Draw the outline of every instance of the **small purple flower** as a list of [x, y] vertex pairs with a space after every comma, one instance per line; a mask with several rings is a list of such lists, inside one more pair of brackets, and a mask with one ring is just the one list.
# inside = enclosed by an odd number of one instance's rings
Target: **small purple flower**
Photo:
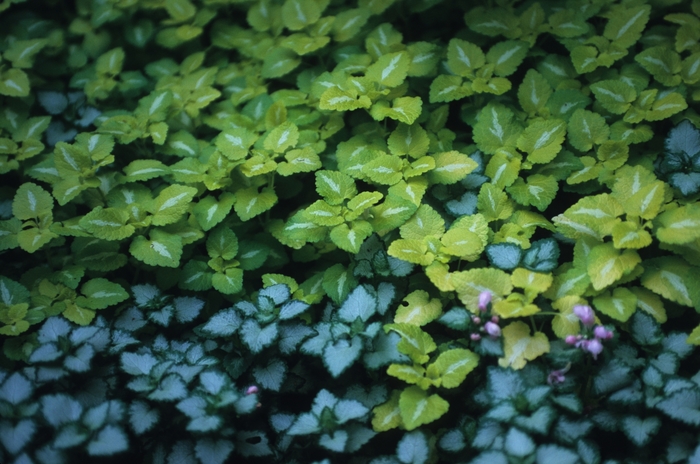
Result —
[[613, 332], [605, 328], [604, 326], [599, 325], [594, 328], [594, 335], [597, 339], [602, 340], [608, 340], [612, 338], [613, 338]]
[[259, 390], [257, 386], [253, 385], [247, 388], [245, 392], [246, 395], [250, 395], [253, 394], [258, 393]]
[[484, 326], [485, 331], [488, 333], [491, 338], [498, 338], [501, 334], [501, 328], [495, 323], [491, 321], [488, 321]]
[[481, 335], [477, 333], [473, 333], [470, 335], [470, 339], [473, 341], [479, 341], [481, 339]]
[[478, 309], [483, 312], [487, 310], [487, 307], [490, 303], [492, 298], [491, 293], [487, 291], [484, 291], [479, 294], [478, 301]]
[[584, 325], [585, 326], [591, 328], [595, 323], [595, 316], [593, 311], [591, 307], [586, 305], [576, 305], [573, 309], [573, 313], [577, 316]]
[[568, 363], [564, 368], [556, 370], [550, 372], [547, 378], [547, 384], [551, 385], [563, 383], [566, 379], [565, 375], [569, 370], [571, 366], [571, 363]]
[[481, 322], [481, 318], [477, 316], [472, 316], [472, 322], [475, 324], [480, 324]]
[[596, 359], [598, 355], [602, 352], [603, 348], [602, 342], [595, 338], [591, 340], [587, 340], [582, 343], [582, 348], [592, 354], [593, 358]]
[[565, 339], [565, 343], [571, 345], [575, 345], [578, 343], [579, 339], [576, 335], [567, 335]]

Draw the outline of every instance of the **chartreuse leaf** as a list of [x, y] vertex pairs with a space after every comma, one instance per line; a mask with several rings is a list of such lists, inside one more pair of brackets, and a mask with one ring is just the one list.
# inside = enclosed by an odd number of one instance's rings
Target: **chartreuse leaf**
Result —
[[580, 108], [575, 110], [568, 122], [567, 130], [569, 143], [578, 150], [584, 152], [588, 152], [595, 145], [599, 145], [606, 141], [610, 134], [610, 129], [605, 120], [600, 114]]
[[375, 103], [370, 110], [370, 114], [375, 120], [379, 121], [383, 120], [387, 117], [406, 124], [413, 124], [420, 115], [422, 110], [422, 99], [419, 97], [400, 97], [392, 100], [391, 106], [387, 100], [380, 100]]
[[505, 192], [494, 185], [490, 183], [485, 183], [481, 186], [477, 200], [477, 207], [480, 213], [490, 222], [510, 217], [513, 212], [513, 204]]
[[566, 134], [566, 122], [558, 119], [550, 119], [535, 122], [529, 125], [519, 137], [517, 143], [518, 148], [528, 154], [527, 160], [533, 163], [546, 163], [554, 159], [560, 150]]
[[700, 296], [698, 292], [697, 280], [700, 276], [700, 272], [686, 263], [682, 258], [673, 256], [654, 258], [644, 260], [644, 272], [640, 278], [642, 286], [663, 297], [679, 304], [698, 307], [700, 303]]
[[523, 181], [522, 177], [517, 178], [513, 184], [507, 187], [507, 191], [516, 202], [525, 206], [534, 206], [540, 211], [544, 211], [554, 199], [558, 190], [558, 183], [556, 179], [550, 176], [546, 176], [539, 174], [535, 174], [527, 177], [527, 181]]
[[372, 104], [371, 99], [366, 95], [362, 95], [353, 89], [349, 90], [345, 90], [338, 87], [329, 87], [321, 96], [319, 104], [319, 108], [323, 110], [350, 111], [361, 108], [368, 109]]
[[31, 182], [25, 182], [16, 190], [12, 206], [12, 210], [14, 217], [23, 220], [36, 219], [43, 215], [52, 215], [53, 203], [53, 197], [41, 187]]
[[597, 101], [607, 110], [614, 114], [624, 114], [630, 107], [631, 103], [635, 101], [637, 95], [634, 88], [620, 80], [603, 80], [590, 85], [590, 87], [595, 96]]
[[242, 290], [243, 282], [243, 271], [239, 268], [232, 267], [234, 268], [228, 268], [223, 272], [217, 272], [212, 277], [212, 284], [214, 288], [222, 293], [230, 295], [238, 293]]
[[339, 205], [345, 200], [354, 197], [357, 193], [355, 183], [352, 178], [345, 174], [335, 171], [322, 170], [315, 172], [316, 184], [316, 189], [319, 194], [324, 197], [327, 203], [331, 205]]
[[81, 292], [84, 296], [76, 299], [76, 304], [89, 309], [96, 310], [103, 309], [121, 302], [127, 299], [129, 295], [121, 285], [111, 282], [103, 278], [96, 278], [88, 281], [81, 286]]
[[446, 184], [452, 184], [459, 181], [478, 168], [478, 164], [473, 159], [466, 155], [453, 150], [453, 151], [438, 153], [433, 156], [435, 163], [435, 168], [428, 172], [428, 178], [431, 183]]
[[459, 298], [466, 308], [476, 313], [478, 307], [479, 295], [486, 290], [492, 294], [494, 301], [511, 293], [513, 287], [511, 282], [510, 275], [501, 270], [492, 268], [482, 268], [465, 271], [459, 271], [451, 274], [451, 280], [457, 292]]
[[[238, 128], [227, 129], [223, 131], [216, 137], [215, 142], [216, 147], [230, 160], [238, 160], [246, 157], [250, 148], [259, 137], [254, 133], [242, 127]], [[272, 139], [269, 144], [272, 144]]]
[[474, 93], [469, 82], [464, 82], [460, 76], [448, 75], [439, 75], [432, 81], [430, 88], [429, 99], [430, 103], [448, 102], [461, 99], [471, 95]]
[[552, 303], [552, 307], [559, 312], [552, 320], [552, 329], [557, 337], [564, 339], [566, 336], [579, 333], [581, 328], [580, 320], [573, 311], [573, 308], [578, 305], [587, 305], [587, 302], [577, 295], [568, 295], [558, 299]]
[[521, 165], [522, 157], [515, 149], [503, 149], [496, 152], [491, 158], [485, 170], [484, 174], [491, 178], [491, 183], [502, 189], [513, 184], [518, 177]]
[[624, 166], [616, 171], [615, 181], [612, 194], [615, 199], [621, 204], [628, 215], [640, 217], [644, 219], [651, 219], [655, 218], [664, 202], [664, 196], [665, 190], [664, 183], [656, 179], [653, 173], [642, 166]]
[[515, 147], [520, 135], [522, 129], [514, 120], [514, 112], [502, 104], [488, 104], [479, 114], [477, 121], [473, 128], [473, 137], [475, 142], [480, 150], [487, 154], [494, 154], [497, 150], [502, 148]]
[[405, 297], [397, 309], [394, 318], [394, 323], [404, 323], [419, 326], [423, 326], [436, 319], [442, 314], [442, 305], [439, 299], [435, 298], [431, 299], [426, 291], [420, 290], [415, 290]]
[[264, 142], [265, 149], [273, 151], [276, 153], [282, 153], [288, 149], [296, 146], [299, 138], [299, 131], [296, 125], [290, 121], [286, 121], [273, 129], [268, 135]]
[[512, 40], [497, 43], [490, 48], [486, 55], [487, 62], [494, 65], [494, 73], [496, 76], [505, 77], [514, 73], [527, 55], [529, 48], [527, 42]]
[[429, 354], [434, 351], [437, 347], [431, 336], [416, 325], [405, 323], [396, 323], [392, 324], [387, 324], [383, 327], [385, 332], [393, 331], [397, 333], [401, 336], [401, 340], [397, 345], [397, 349], [402, 353], [406, 354], [415, 362], [419, 364], [425, 364], [429, 359]]
[[618, 217], [624, 213], [623, 207], [610, 194], [600, 194], [598, 195], [584, 197], [562, 214], [554, 217], [553, 221], [559, 232], [570, 238], [589, 237], [600, 241], [604, 237], [610, 235], [616, 224], [620, 222]]
[[405, 239], [422, 239], [431, 236], [442, 236], [445, 231], [445, 225], [444, 221], [438, 212], [430, 206], [426, 204], [422, 204], [411, 218], [410, 220], [403, 224], [400, 228], [401, 237]]
[[365, 164], [363, 168], [363, 173], [375, 183], [386, 185], [393, 185], [399, 182], [403, 177], [404, 162], [401, 158], [383, 153], [378, 152], [373, 159]]
[[157, 226], [171, 224], [177, 222], [189, 207], [192, 199], [197, 193], [196, 188], [175, 184], [166, 188], [156, 197], [150, 210], [153, 215], [152, 220], [152, 224]]
[[342, 223], [332, 228], [329, 235], [332, 242], [336, 244], [339, 248], [350, 253], [358, 253], [362, 244], [374, 231], [370, 223], [366, 221], [356, 220], [349, 223]]
[[242, 221], [247, 221], [256, 216], [272, 208], [277, 202], [278, 198], [273, 188], [267, 187], [263, 188], [259, 191], [258, 187], [250, 187], [248, 188], [236, 190], [234, 194], [236, 198], [234, 209]]
[[143, 236], [137, 236], [130, 245], [129, 251], [135, 258], [149, 265], [175, 268], [179, 266], [179, 261], [182, 254], [182, 238], [178, 235], [166, 233], [158, 229], [153, 229], [149, 235], [149, 239]]
[[615, 248], [614, 244], [607, 242], [593, 247], [587, 257], [587, 271], [594, 289], [599, 290], [604, 289], [631, 272], [641, 261], [640, 256], [633, 250], [619, 250]]
[[646, 247], [652, 243], [652, 236], [636, 222], [624, 221], [615, 225], [612, 231], [613, 243], [616, 248], [629, 248], [638, 249]]
[[378, 58], [376, 62], [369, 67], [366, 72], [366, 76], [373, 81], [388, 87], [395, 87], [403, 83], [406, 78], [411, 59], [407, 52], [401, 52], [384, 54]]
[[649, 19], [651, 9], [651, 5], [643, 5], [626, 8], [616, 4], [617, 7], [611, 13], [610, 18], [604, 30], [603, 35], [617, 46], [623, 48], [628, 48], [637, 42], [641, 36], [645, 26]]
[[287, 28], [293, 31], [300, 30], [314, 23], [320, 19], [322, 13], [322, 9], [319, 3], [314, 1], [310, 2], [299, 0], [286, 0], [283, 5], [281, 11], [284, 24]]
[[130, 236], [135, 232], [135, 227], [128, 223], [130, 219], [130, 215], [125, 209], [119, 208], [103, 208], [100, 205], [79, 220], [79, 225], [94, 236], [104, 240], [121, 240]]
[[541, 332], [536, 332], [531, 337], [528, 325], [520, 321], [515, 321], [502, 329], [502, 335], [504, 342], [504, 357], [499, 359], [499, 365], [502, 367], [510, 367], [514, 369], [521, 369], [530, 361], [550, 351], [550, 346], [547, 336]]
[[637, 305], [637, 296], [625, 287], [615, 287], [611, 293], [607, 291], [593, 299], [593, 304], [596, 309], [612, 318], [622, 322], [627, 321], [632, 315], [636, 309]]
[[30, 83], [29, 78], [25, 72], [17, 68], [11, 68], [0, 73], [0, 95], [4, 95], [12, 97], [24, 97], [29, 95], [30, 91]]
[[667, 314], [663, 303], [660, 297], [652, 292], [644, 288], [638, 287], [629, 288], [637, 299], [637, 307], [653, 317], [657, 322], [661, 324], [667, 321]]
[[449, 408], [449, 403], [436, 394], [430, 395], [420, 388], [415, 386], [411, 386], [402, 391], [399, 400], [399, 408], [402, 421], [405, 428], [410, 431], [415, 429], [421, 425], [430, 423], [436, 420], [446, 413]]
[[474, 72], [478, 69], [484, 66], [486, 57], [481, 49], [476, 45], [461, 39], [454, 38], [448, 43], [447, 58], [447, 62], [448, 66], [453, 73], [465, 77], [474, 77]]
[[550, 85], [544, 77], [539, 72], [534, 69], [529, 69], [525, 75], [522, 83], [518, 89], [518, 99], [522, 109], [531, 115], [534, 115], [544, 108], [553, 91]]
[[524, 289], [529, 292], [538, 294], [543, 293], [552, 285], [553, 279], [552, 275], [539, 272], [535, 272], [522, 268], [516, 268], [511, 275], [511, 281], [513, 286]]
[[426, 131], [422, 128], [420, 124], [413, 124], [409, 125], [400, 123], [396, 129], [392, 132], [387, 141], [388, 149], [393, 155], [400, 156], [408, 155], [413, 158], [417, 159], [425, 155], [428, 151], [430, 145], [430, 141]]
[[479, 356], [471, 351], [466, 349], [451, 349], [441, 353], [435, 361], [427, 366], [426, 370], [429, 378], [436, 378], [440, 380], [438, 386], [446, 388], [455, 388], [462, 384], [467, 375], [478, 365]]
[[672, 209], [665, 211], [657, 217], [658, 227], [656, 230], [656, 236], [661, 242], [671, 244], [683, 244], [688, 243], [700, 238], [700, 206], [696, 203], [691, 203]]
[[215, 196], [209, 195], [200, 200], [193, 208], [192, 212], [197, 222], [204, 231], [208, 231], [226, 218], [230, 212], [235, 202], [235, 196], [229, 192], [225, 192], [220, 195], [218, 201]]

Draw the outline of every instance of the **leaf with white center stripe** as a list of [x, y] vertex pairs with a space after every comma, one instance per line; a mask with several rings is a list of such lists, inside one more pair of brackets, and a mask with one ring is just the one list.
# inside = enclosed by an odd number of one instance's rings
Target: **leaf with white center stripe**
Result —
[[424, 76], [429, 75], [436, 69], [441, 57], [440, 49], [437, 45], [427, 42], [415, 42], [408, 45], [407, 50], [411, 57], [411, 60], [408, 71], [408, 76]]
[[387, 142], [389, 150], [393, 155], [400, 156], [408, 155], [414, 159], [418, 159], [426, 154], [429, 148], [430, 142], [426, 131], [418, 124], [406, 125], [408, 124], [399, 124], [397, 128], [390, 135]]
[[598, 195], [584, 197], [562, 214], [554, 217], [553, 221], [559, 232], [571, 238], [586, 236], [600, 240], [604, 237], [611, 234], [614, 226], [620, 221], [618, 217], [626, 211], [611, 194], [600, 194]]
[[638, 41], [649, 19], [651, 9], [651, 5], [643, 5], [626, 8], [621, 5], [616, 5], [610, 12], [609, 20], [603, 32], [603, 36], [612, 42], [615, 46], [627, 49]]
[[630, 108], [630, 104], [635, 101], [637, 95], [634, 88], [619, 80], [604, 80], [593, 83], [590, 87], [598, 102], [607, 110], [614, 114], [623, 114]]
[[454, 388], [459, 386], [470, 372], [478, 365], [479, 356], [471, 351], [466, 349], [459, 349], [446, 350], [440, 354], [436, 360], [427, 367], [427, 373], [428, 377], [433, 378], [436, 376], [440, 379], [442, 388]]
[[648, 110], [645, 116], [645, 120], [650, 121], [658, 121], [669, 118], [669, 117], [686, 109], [688, 105], [684, 97], [679, 93], [675, 92], [671, 92], [654, 101], [650, 110]]
[[402, 302], [398, 307], [393, 322], [410, 324], [418, 326], [423, 326], [436, 319], [442, 314], [442, 305], [439, 299], [436, 298], [430, 299], [429, 294], [422, 290], [415, 290], [405, 297]]
[[645, 259], [644, 264], [644, 272], [640, 279], [642, 286], [667, 299], [686, 306], [700, 307], [700, 291], [696, 283], [700, 277], [700, 272], [697, 268], [689, 266], [681, 257], [668, 257]]
[[623, 207], [626, 214], [633, 216], [638, 216], [644, 219], [652, 219], [656, 217], [664, 201], [665, 192], [667, 188], [664, 183], [658, 180], [649, 170], [642, 166], [624, 166], [616, 171], [616, 177], [612, 195]]
[[592, 247], [587, 259], [587, 271], [594, 289], [601, 290], [609, 286], [634, 270], [637, 264], [641, 262], [640, 256], [633, 250], [617, 250], [612, 243], [606, 243]]
[[595, 145], [599, 145], [607, 140], [610, 134], [610, 129], [605, 120], [600, 114], [580, 108], [574, 111], [568, 123], [567, 131], [568, 133], [568, 140], [574, 148], [582, 152], [587, 152]]
[[439, 153], [432, 155], [435, 162], [435, 166], [432, 170], [428, 172], [428, 178], [431, 183], [445, 184], [453, 184], [463, 179], [469, 174], [479, 167], [478, 163], [468, 156], [457, 151], [453, 150], [451, 151]]
[[517, 321], [510, 324], [502, 329], [502, 335], [504, 342], [504, 357], [499, 359], [499, 365], [504, 368], [509, 367], [516, 370], [521, 369], [530, 361], [550, 351], [550, 346], [547, 336], [541, 332], [536, 332], [531, 337], [529, 326], [522, 321]]
[[7, 71], [0, 73], [0, 95], [4, 95], [12, 97], [24, 97], [29, 95], [30, 89], [30, 84], [29, 79], [26, 73], [20, 69], [14, 68], [7, 69]]
[[247, 221], [256, 216], [272, 208], [277, 202], [277, 196], [272, 188], [267, 187], [258, 192], [258, 187], [249, 187], [251, 188], [240, 189], [235, 192], [236, 201], [234, 208], [236, 212], [242, 221]]
[[53, 205], [53, 197], [40, 186], [30, 182], [22, 184], [16, 191], [12, 204], [12, 210], [14, 217], [21, 220], [36, 219], [42, 216], [52, 213]]
[[540, 211], [544, 211], [554, 199], [558, 190], [558, 182], [551, 176], [545, 176], [540, 174], [536, 174], [527, 177], [526, 182], [520, 177], [510, 186], [506, 190], [517, 203], [526, 206], [534, 206]]
[[652, 238], [648, 231], [635, 222], [628, 221], [624, 221], [615, 225], [612, 232], [614, 246], [619, 249], [624, 248], [630, 248], [637, 249], [646, 247], [652, 243]]
[[286, 121], [278, 126], [271, 130], [264, 142], [264, 148], [275, 152], [276, 153], [284, 153], [287, 149], [295, 147], [299, 138], [299, 131], [296, 125], [290, 121]]
[[486, 183], [481, 186], [477, 199], [477, 206], [478, 210], [489, 222], [501, 219], [507, 219], [513, 214], [513, 204], [505, 192], [494, 185], [490, 183]]
[[300, 30], [318, 21], [321, 17], [322, 9], [319, 7], [320, 3], [314, 1], [296, 0], [286, 0], [282, 7], [281, 15], [284, 25], [290, 30], [295, 31]]
[[243, 271], [238, 268], [229, 268], [222, 272], [217, 272], [212, 277], [212, 284], [215, 289], [227, 295], [235, 294], [241, 291], [243, 283]]
[[494, 154], [498, 149], [515, 147], [519, 136], [522, 131], [521, 127], [516, 123], [513, 111], [505, 106], [500, 104], [489, 104], [479, 112], [476, 123], [474, 126], [474, 140], [481, 151], [487, 154]]
[[408, 431], [414, 430], [421, 425], [430, 423], [438, 419], [448, 411], [450, 404], [437, 394], [429, 395], [423, 390], [416, 386], [412, 386], [403, 390], [399, 399], [399, 404], [400, 414], [403, 424]]
[[103, 278], [96, 278], [88, 281], [81, 286], [81, 292], [84, 297], [79, 297], [76, 301], [80, 306], [91, 309], [103, 309], [121, 302], [127, 299], [129, 295], [121, 285], [109, 281]]
[[337, 245], [341, 249], [354, 254], [358, 253], [362, 244], [374, 231], [371, 225], [367, 221], [356, 220], [349, 224], [345, 223], [335, 226], [330, 232], [331, 241]]
[[[301, 64], [301, 60], [297, 54], [293, 51], [282, 47], [275, 48], [265, 55], [261, 72], [262, 77], [267, 79], [280, 77], [289, 73]], [[301, 4], [314, 3], [301, 0], [296, 0]]]
[[161, 162], [157, 160], [148, 160], [142, 159], [133, 161], [127, 166], [124, 169], [126, 176], [125, 182], [131, 182], [148, 180], [154, 178], [163, 176], [169, 173], [169, 168]]
[[139, 105], [135, 113], [140, 117], [144, 116], [151, 122], [164, 122], [168, 115], [168, 110], [173, 100], [173, 93], [169, 90], [158, 90], [139, 100]]
[[486, 61], [490, 64], [494, 64], [494, 75], [501, 77], [505, 77], [514, 73], [527, 55], [529, 47], [526, 42], [514, 40], [499, 42], [490, 48], [486, 55]]
[[431, 103], [448, 102], [461, 99], [471, 95], [474, 93], [470, 81], [464, 82], [463, 78], [459, 76], [443, 74], [436, 77], [431, 84], [429, 95], [429, 102]]
[[354, 197], [357, 193], [357, 191], [354, 180], [349, 176], [341, 172], [335, 171], [322, 170], [315, 172], [315, 183], [317, 192], [325, 199], [328, 204], [333, 205], [339, 205], [346, 199]]
[[199, 156], [199, 145], [193, 135], [189, 132], [182, 130], [177, 132], [176, 132], [169, 135], [163, 148], [165, 153], [175, 155], [184, 158]]
[[346, 41], [356, 36], [364, 25], [365, 25], [371, 14], [369, 10], [362, 8], [355, 8], [351, 9], [345, 9], [336, 15], [333, 24], [333, 37], [335, 41], [340, 42]]
[[700, 52], [697, 52], [685, 58], [682, 63], [681, 77], [686, 84], [694, 84], [700, 81]]
[[238, 160], [244, 158], [248, 153], [250, 147], [254, 144], [258, 137], [256, 134], [244, 128], [225, 129], [216, 137], [215, 142], [216, 147], [230, 160]]
[[528, 126], [518, 139], [517, 144], [519, 149], [528, 153], [527, 160], [533, 163], [546, 163], [554, 159], [557, 153], [561, 150], [566, 134], [566, 122], [558, 119], [547, 119], [549, 120], [538, 121], [533, 123]]
[[470, 10], [465, 17], [465, 21], [469, 28], [478, 33], [492, 37], [496, 37], [501, 35], [509, 38], [516, 34], [520, 34], [519, 20], [510, 9], [500, 8], [487, 8], [479, 6]]
[[407, 124], [413, 124], [420, 115], [422, 110], [422, 99], [419, 97], [401, 97], [392, 99], [391, 106], [387, 100], [380, 100], [375, 103], [370, 110], [370, 114], [375, 120], [380, 121], [389, 118]]
[[319, 108], [323, 110], [350, 111], [362, 108], [366, 109], [370, 107], [372, 103], [369, 97], [365, 95], [361, 95], [355, 90], [344, 90], [337, 87], [329, 87], [321, 96], [319, 104]]
[[152, 219], [152, 224], [157, 226], [171, 224], [177, 222], [187, 210], [193, 197], [198, 193], [196, 188], [175, 184], [163, 189], [154, 200], [150, 210], [153, 214]]
[[621, 322], [627, 321], [635, 311], [637, 306], [637, 296], [625, 287], [616, 287], [611, 293], [607, 291], [593, 299], [593, 305], [595, 309], [612, 318]]
[[429, 354], [436, 350], [437, 346], [431, 336], [416, 325], [404, 323], [385, 324], [384, 329], [385, 332], [394, 331], [400, 335], [401, 339], [397, 345], [397, 349], [402, 353], [407, 355], [415, 362], [419, 364], [424, 364], [430, 359]]
[[34, 39], [30, 40], [15, 40], [9, 43], [3, 55], [5, 59], [11, 62], [14, 68], [29, 68], [33, 67], [35, 55], [43, 49], [48, 44], [48, 40], [44, 39]]
[[232, 260], [239, 251], [238, 240], [234, 232], [228, 227], [222, 225], [213, 230], [207, 237], [206, 246], [209, 257], [214, 258], [220, 257], [225, 260]]
[[377, 152], [372, 160], [367, 163], [363, 167], [362, 172], [374, 182], [378, 184], [387, 185], [393, 185], [399, 182], [403, 178], [404, 160], [400, 157]]
[[401, 426], [401, 412], [399, 406], [400, 391], [394, 390], [391, 395], [390, 399], [386, 402], [375, 407], [372, 411], [373, 415], [372, 424], [373, 429], [378, 432], [385, 431]]
[[136, 237], [129, 248], [130, 253], [137, 259], [147, 264], [154, 266], [162, 266], [175, 268], [179, 266], [180, 258], [182, 254], [182, 238], [178, 235], [170, 234], [154, 228], [150, 233], [150, 240], [141, 235]]
[[366, 76], [371, 80], [387, 87], [396, 87], [403, 83], [406, 78], [411, 59], [407, 52], [403, 51], [402, 52], [390, 53], [380, 56], [376, 62], [367, 69]]
[[240, 243], [239, 247], [242, 251], [238, 254], [237, 259], [239, 262], [239, 266], [243, 271], [258, 269], [265, 263], [271, 252], [270, 246], [253, 241], [245, 240]]
[[474, 72], [485, 65], [485, 56], [482, 50], [476, 45], [461, 39], [454, 38], [449, 41], [447, 53], [447, 63], [450, 70], [455, 74], [465, 77], [474, 77]]
[[700, 238], [700, 205], [693, 203], [688, 204], [674, 209], [668, 210], [658, 216], [658, 222], [659, 226], [656, 230], [656, 236], [662, 242], [672, 244], [683, 244], [688, 243]]
[[553, 91], [547, 80], [536, 70], [530, 69], [526, 73], [522, 83], [518, 89], [518, 99], [522, 108], [531, 115], [535, 115], [539, 111], [544, 108]]
[[218, 200], [212, 195], [207, 196], [200, 200], [193, 208], [193, 214], [198, 223], [204, 231], [208, 231], [225, 219], [230, 212], [235, 202], [235, 196], [229, 192], [225, 192], [220, 195]]

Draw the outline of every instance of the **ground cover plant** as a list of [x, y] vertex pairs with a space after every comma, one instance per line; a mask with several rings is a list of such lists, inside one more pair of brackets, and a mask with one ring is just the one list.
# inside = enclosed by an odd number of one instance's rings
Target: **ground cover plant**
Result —
[[700, 342], [700, 114], [700, 0], [610, 0], [453, 2], [437, 0], [5, 0], [0, 3], [0, 457], [1, 463], [138, 462], [180, 464], [243, 462], [411, 464], [442, 463], [617, 463], [700, 462], [700, 369], [695, 348]]

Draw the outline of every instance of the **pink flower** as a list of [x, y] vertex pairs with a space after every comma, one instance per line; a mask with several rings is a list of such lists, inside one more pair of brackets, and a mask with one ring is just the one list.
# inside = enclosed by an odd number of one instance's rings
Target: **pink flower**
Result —
[[571, 345], [576, 345], [579, 340], [579, 338], [575, 335], [567, 335], [565, 339], [565, 343]]
[[491, 297], [491, 293], [487, 291], [484, 291], [479, 294], [478, 301], [478, 309], [483, 312], [487, 310], [487, 307], [491, 301], [492, 295]]
[[573, 312], [580, 320], [586, 327], [592, 327], [595, 323], [595, 316], [593, 311], [591, 307], [586, 305], [577, 305], [573, 307]]
[[571, 363], [569, 363], [563, 368], [558, 370], [554, 370], [550, 372], [547, 378], [547, 383], [550, 385], [563, 383], [566, 379], [564, 374], [568, 372], [571, 366]]
[[496, 338], [500, 336], [501, 334], [501, 330], [499, 326], [495, 323], [491, 321], [488, 321], [484, 326], [485, 331], [488, 333], [491, 338]]
[[594, 328], [594, 336], [598, 339], [603, 340], [607, 340], [613, 338], [613, 332], [605, 328], [604, 326], [599, 325]]
[[258, 393], [259, 390], [257, 386], [253, 385], [247, 388], [245, 392], [246, 395], [250, 395], [253, 394]]
[[477, 333], [473, 333], [470, 335], [470, 339], [473, 341], [479, 341], [481, 339], [481, 335]]
[[481, 322], [481, 318], [477, 316], [472, 316], [472, 322], [475, 324], [480, 324]]
[[599, 339], [595, 338], [591, 340], [587, 340], [582, 343], [582, 348], [592, 354], [593, 358], [597, 360], [597, 356], [603, 351], [603, 346]]

